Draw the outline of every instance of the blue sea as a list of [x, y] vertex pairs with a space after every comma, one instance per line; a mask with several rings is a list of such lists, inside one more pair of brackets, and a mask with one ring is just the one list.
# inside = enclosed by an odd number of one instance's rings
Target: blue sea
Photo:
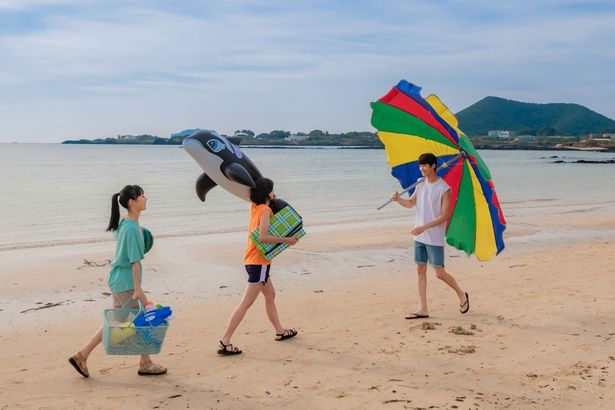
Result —
[[[113, 240], [112, 236], [105, 232], [110, 212], [111, 196], [127, 184], [137, 184], [143, 187], [148, 198], [148, 209], [141, 215], [141, 224], [148, 227], [157, 237], [213, 233], [245, 230], [248, 204], [218, 188], [211, 191], [205, 203], [199, 202], [193, 185], [202, 170], [180, 146], [65, 145], [59, 144], [0, 144], [0, 228], [0, 250]], [[323, 148], [319, 149], [280, 149], [242, 148], [264, 175], [274, 180], [277, 195], [292, 204], [303, 216], [307, 226], [408, 216], [408, 211], [398, 206], [389, 206], [380, 211], [375, 211], [398, 186], [386, 162], [384, 150]], [[574, 161], [578, 159], [613, 159], [615, 154], [571, 151], [486, 151], [479, 151], [490, 169], [505, 215], [550, 211], [565, 213], [569, 210], [615, 203], [615, 164], [554, 163], [555, 160]]]

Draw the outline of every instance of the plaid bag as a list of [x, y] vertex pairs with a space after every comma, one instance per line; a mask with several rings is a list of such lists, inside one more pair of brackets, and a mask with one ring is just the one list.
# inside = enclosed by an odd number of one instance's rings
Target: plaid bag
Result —
[[[286, 206], [278, 212], [273, 215], [270, 221], [269, 230], [269, 234], [276, 237], [288, 237], [293, 236], [299, 238], [303, 237], [306, 233], [303, 229], [302, 217], [290, 206]], [[290, 245], [282, 243], [264, 243], [259, 240], [258, 227], [251, 232], [250, 237], [253, 242], [266, 260], [270, 260], [286, 249]]]

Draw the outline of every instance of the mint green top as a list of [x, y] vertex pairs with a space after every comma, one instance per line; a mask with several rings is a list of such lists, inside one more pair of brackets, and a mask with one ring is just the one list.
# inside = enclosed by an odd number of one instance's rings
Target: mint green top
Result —
[[132, 264], [139, 261], [139, 285], [141, 281], [142, 270], [140, 262], [144, 257], [144, 237], [137, 221], [132, 220], [122, 219], [119, 224], [118, 228], [115, 232], [116, 238], [116, 251], [114, 260], [112, 262], [112, 269], [109, 274], [108, 284], [110, 289], [113, 293], [125, 292], [134, 289], [134, 285], [132, 275]]

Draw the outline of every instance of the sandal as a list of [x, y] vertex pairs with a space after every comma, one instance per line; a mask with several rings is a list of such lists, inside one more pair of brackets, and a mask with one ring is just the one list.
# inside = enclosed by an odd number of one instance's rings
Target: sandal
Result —
[[295, 329], [286, 329], [281, 333], [276, 333], [276, 341], [280, 341], [288, 339], [295, 337], [298, 333]]
[[467, 301], [460, 305], [460, 311], [463, 315], [464, 314], [468, 312], [470, 307], [469, 302], [469, 296], [467, 292], [465, 292], [466, 300]]
[[220, 345], [220, 347], [217, 351], [218, 354], [223, 355], [237, 355], [242, 353], [242, 350], [237, 347], [233, 346], [233, 344], [229, 344], [231, 343], [225, 345], [222, 341], [219, 341]]
[[418, 319], [429, 318], [429, 315], [425, 315], [417, 313], [411, 313], [410, 315], [406, 316], [405, 315], [405, 319], [410, 320]]
[[149, 364], [144, 365], [140, 365], [138, 372], [138, 375], [145, 376], [161, 375], [167, 373], [167, 368], [161, 365], [151, 362], [147, 363]]
[[89, 373], [86, 360], [81, 353], [82, 352], [79, 352], [74, 355], [68, 359], [69, 363], [73, 366], [78, 373], [84, 377], [87, 378], [89, 377]]

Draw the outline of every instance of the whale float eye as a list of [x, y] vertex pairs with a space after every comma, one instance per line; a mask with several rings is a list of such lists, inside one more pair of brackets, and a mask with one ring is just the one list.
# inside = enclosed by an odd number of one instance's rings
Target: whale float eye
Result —
[[210, 147], [213, 152], [219, 152], [225, 148], [225, 145], [218, 140], [214, 139], [207, 141], [207, 145]]

